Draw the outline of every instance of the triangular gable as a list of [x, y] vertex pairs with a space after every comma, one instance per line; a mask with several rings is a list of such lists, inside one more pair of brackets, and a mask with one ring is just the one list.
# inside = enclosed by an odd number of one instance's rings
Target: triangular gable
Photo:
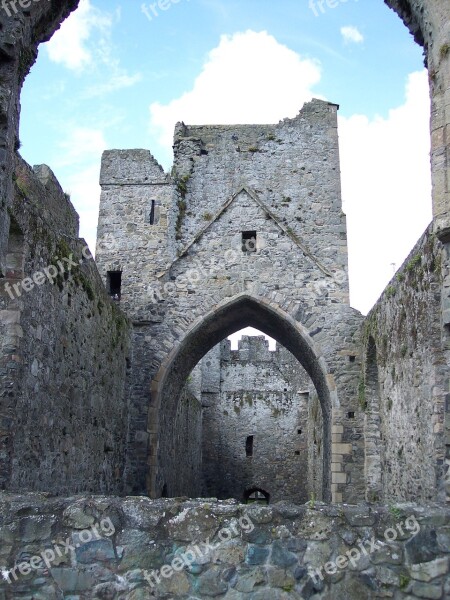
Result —
[[227, 209], [242, 192], [245, 192], [265, 213], [291, 240], [302, 252], [308, 258], [326, 275], [332, 277], [332, 273], [325, 268], [318, 259], [315, 258], [304, 243], [300, 241], [296, 234], [290, 228], [285, 226], [274, 214], [260, 199], [257, 194], [246, 186], [243, 186], [227, 200], [213, 217], [194, 237], [180, 252], [164, 272], [157, 276], [159, 278], [163, 277], [177, 261], [187, 254], [191, 247], [200, 240], [200, 239], [213, 223], [218, 220]]

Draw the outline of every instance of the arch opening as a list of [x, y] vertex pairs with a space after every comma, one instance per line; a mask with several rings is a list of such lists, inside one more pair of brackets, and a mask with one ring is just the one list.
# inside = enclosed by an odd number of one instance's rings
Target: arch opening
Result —
[[270, 505], [270, 494], [262, 489], [260, 488], [251, 488], [253, 489], [246, 490], [243, 495], [243, 500], [245, 504], [263, 504]]
[[[325, 361], [304, 328], [287, 314], [265, 301], [244, 294], [216, 308], [194, 325], [163, 363], [152, 385], [152, 401], [149, 413], [149, 430], [151, 434], [151, 449], [148, 487], [151, 497], [157, 497], [162, 484], [166, 483], [169, 496], [188, 495], [198, 495], [199, 488], [198, 481], [192, 482], [193, 464], [189, 464], [189, 456], [176, 429], [178, 408], [182, 391], [188, 376], [203, 357], [222, 340], [231, 334], [247, 326], [253, 327], [273, 338], [291, 353], [309, 376], [320, 403], [323, 422], [323, 470], [321, 486], [323, 499], [329, 502], [331, 498], [331, 413], [334, 390], [330, 389]], [[243, 443], [244, 457], [246, 439]]]

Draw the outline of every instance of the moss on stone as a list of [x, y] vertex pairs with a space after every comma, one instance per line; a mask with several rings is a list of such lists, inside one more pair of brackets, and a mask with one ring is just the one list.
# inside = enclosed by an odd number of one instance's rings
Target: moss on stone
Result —
[[413, 271], [421, 264], [422, 260], [421, 254], [416, 254], [408, 263], [406, 266], [406, 270], [409, 274]]
[[395, 296], [396, 294], [396, 289], [393, 285], [389, 285], [386, 289], [385, 294], [387, 298], [391, 298]]
[[442, 59], [446, 58], [450, 51], [450, 44], [446, 43], [444, 43], [440, 48], [439, 52], [440, 56], [441, 60]]

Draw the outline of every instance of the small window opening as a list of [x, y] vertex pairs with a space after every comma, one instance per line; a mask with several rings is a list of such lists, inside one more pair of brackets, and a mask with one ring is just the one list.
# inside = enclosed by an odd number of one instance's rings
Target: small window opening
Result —
[[352, 363], [356, 361], [356, 356], [352, 355], [350, 356], [349, 357], [349, 361], [352, 362]]
[[122, 273], [121, 271], [111, 271], [107, 273], [107, 277], [108, 289], [109, 294], [113, 300], [120, 301], [121, 297], [121, 293]]
[[242, 252], [249, 253], [256, 252], [257, 248], [257, 231], [243, 231], [242, 234]]
[[163, 498], [168, 498], [168, 491], [167, 484], [164, 484], [162, 489], [161, 496]]
[[349, 413], [348, 411], [348, 418], [350, 419], [354, 419], [355, 417], [355, 413], [354, 411], [350, 411]]
[[248, 490], [244, 493], [244, 503], [248, 504], [252, 503], [263, 504], [270, 504], [270, 494], [261, 489], [252, 489]]
[[300, 455], [300, 451], [296, 450], [298, 451], [295, 451], [295, 455], [298, 456]]
[[299, 435], [302, 434], [302, 429], [298, 429], [297, 432]]
[[152, 226], [155, 222], [155, 200], [152, 200], [151, 202], [150, 219], [150, 223]]
[[254, 436], [252, 435], [250, 436], [248, 436], [246, 442], [246, 455], [247, 457], [251, 457], [253, 456]]

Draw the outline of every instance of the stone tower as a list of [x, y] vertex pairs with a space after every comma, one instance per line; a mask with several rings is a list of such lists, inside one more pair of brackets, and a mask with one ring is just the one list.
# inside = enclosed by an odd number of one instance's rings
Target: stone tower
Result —
[[361, 483], [361, 464], [354, 463], [354, 454], [358, 455], [358, 444], [341, 444], [334, 457], [339, 473], [331, 474], [331, 427], [337, 426], [337, 437], [348, 427], [361, 427], [361, 417], [347, 424], [343, 415], [355, 412], [358, 369], [348, 358], [355, 355], [356, 334], [361, 315], [349, 307], [346, 226], [341, 200], [336, 104], [315, 100], [305, 105], [297, 117], [272, 125], [208, 126], [176, 125], [172, 175], [166, 175], [147, 150], [111, 150], [103, 155], [100, 183], [102, 187], [96, 260], [110, 292], [134, 323], [133, 350], [128, 384], [130, 413], [126, 475], [130, 492], [148, 490], [155, 497], [162, 493], [199, 495], [197, 476], [201, 469], [201, 445], [185, 433], [201, 416], [193, 405], [178, 402], [187, 376], [203, 355], [227, 335], [249, 324], [272, 336], [293, 353], [310, 376], [319, 395], [323, 416], [324, 462], [323, 495], [328, 498], [332, 490], [336, 499], [351, 498]]

